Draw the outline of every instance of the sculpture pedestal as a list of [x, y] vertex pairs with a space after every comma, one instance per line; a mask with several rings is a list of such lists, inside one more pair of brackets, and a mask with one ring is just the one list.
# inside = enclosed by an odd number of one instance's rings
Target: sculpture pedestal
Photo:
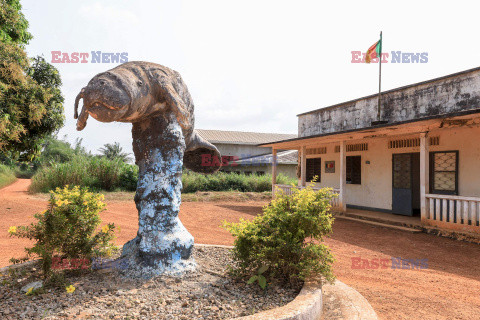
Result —
[[135, 276], [153, 276], [162, 274], [175, 275], [180, 275], [195, 268], [195, 261], [190, 257], [194, 242], [193, 237], [185, 228], [178, 217], [181, 200], [182, 181], [181, 181], [183, 160], [185, 149], [184, 136], [175, 116], [168, 113], [134, 123], [132, 131], [134, 152], [139, 171], [139, 176], [135, 199], [136, 206], [139, 214], [139, 229], [136, 237], [124, 245], [122, 256], [126, 260], [128, 265], [127, 272]]

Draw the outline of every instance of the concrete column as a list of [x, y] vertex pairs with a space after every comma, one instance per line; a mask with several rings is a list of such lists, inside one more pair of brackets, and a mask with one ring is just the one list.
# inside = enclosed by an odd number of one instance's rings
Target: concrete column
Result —
[[420, 183], [421, 217], [422, 222], [427, 219], [429, 210], [427, 201], [425, 195], [429, 193], [429, 146], [428, 133], [421, 133], [420, 136]]
[[340, 184], [339, 206], [342, 212], [346, 212], [346, 158], [346, 143], [347, 142], [343, 141], [340, 144], [340, 162], [339, 166], [340, 174], [340, 181], [339, 186]]
[[301, 186], [304, 187], [306, 186], [306, 146], [302, 146], [301, 149]]
[[277, 173], [277, 151], [276, 149], [272, 147], [272, 195], [275, 196], [275, 189]]

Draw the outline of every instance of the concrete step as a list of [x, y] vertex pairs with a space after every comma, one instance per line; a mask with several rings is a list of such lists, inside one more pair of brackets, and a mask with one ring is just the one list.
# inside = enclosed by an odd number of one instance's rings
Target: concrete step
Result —
[[378, 217], [374, 217], [353, 212], [347, 212], [340, 215], [342, 216], [363, 220], [381, 223], [391, 225], [422, 230], [422, 227], [418, 221], [418, 223], [405, 221], [397, 221], [395, 220]]
[[341, 219], [353, 221], [360, 222], [372, 225], [394, 229], [413, 233], [418, 233], [422, 232], [422, 230], [408, 227], [401, 226], [393, 224], [388, 223], [384, 223], [353, 217], [351, 217], [343, 215], [338, 215], [334, 217], [337, 219]]

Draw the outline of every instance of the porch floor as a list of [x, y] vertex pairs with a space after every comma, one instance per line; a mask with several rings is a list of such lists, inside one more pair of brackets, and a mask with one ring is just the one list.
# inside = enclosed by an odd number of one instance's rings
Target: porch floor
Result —
[[418, 216], [406, 216], [389, 213], [373, 211], [355, 209], [347, 208], [347, 212], [342, 214], [343, 216], [357, 219], [370, 221], [397, 226], [412, 228], [417, 229], [422, 229], [420, 217]]

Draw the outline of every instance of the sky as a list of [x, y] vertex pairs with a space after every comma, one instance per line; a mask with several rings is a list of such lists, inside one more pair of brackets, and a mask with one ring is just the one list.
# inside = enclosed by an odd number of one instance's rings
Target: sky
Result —
[[[30, 24], [29, 29], [34, 37], [27, 47], [28, 56], [43, 55], [48, 62], [52, 62], [52, 50], [66, 53], [100, 51], [106, 53], [128, 53], [128, 61], [148, 61], [161, 64], [178, 71], [189, 89], [195, 105], [196, 128], [207, 129], [286, 133], [297, 133], [297, 114], [373, 94], [378, 93], [378, 64], [352, 63], [352, 51], [364, 52], [379, 39], [379, 32], [383, 30], [383, 52], [428, 53], [427, 63], [391, 63], [391, 56], [382, 65], [382, 90], [387, 90], [479, 66], [480, 42], [477, 37], [479, 4], [473, 1], [442, 2], [438, 1], [332, 1], [202, 0], [184, 1], [132, 0], [76, 1], [54, 0], [22, 0], [23, 12]], [[119, 63], [91, 63], [91, 53], [87, 63], [52, 63], [60, 72], [63, 83], [62, 90], [65, 100], [66, 123], [57, 136], [72, 142], [77, 138], [83, 139], [83, 145], [95, 154], [106, 143], [120, 142], [125, 151], [131, 152], [131, 124], [113, 123], [101, 123], [90, 117], [86, 128], [78, 133], [73, 115], [74, 98], [95, 74], [114, 68]]]

